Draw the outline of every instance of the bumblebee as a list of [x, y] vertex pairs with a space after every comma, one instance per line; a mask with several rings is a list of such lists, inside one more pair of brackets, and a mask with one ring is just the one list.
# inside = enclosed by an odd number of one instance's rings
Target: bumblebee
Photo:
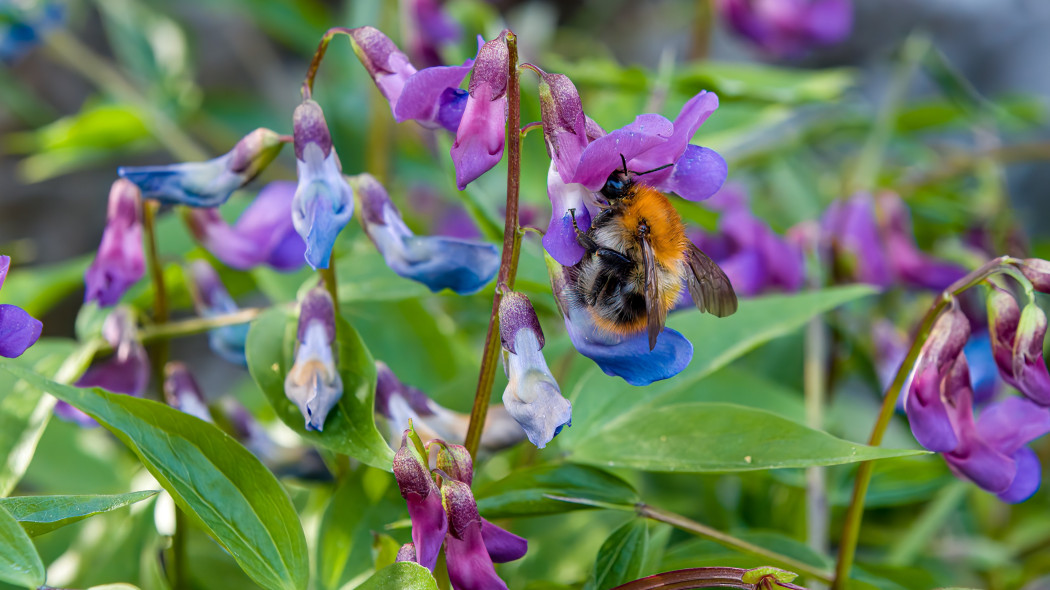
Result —
[[637, 182], [636, 177], [668, 167], [667, 166], [640, 173], [628, 170], [625, 158], [621, 155], [624, 169], [613, 171], [599, 192], [604, 200], [588, 231], [584, 232], [576, 225], [575, 210], [570, 210], [577, 241], [586, 251], [582, 260], [570, 270], [573, 302], [587, 309], [599, 329], [615, 334], [629, 334], [647, 330], [650, 351], [655, 347], [657, 338], [664, 326], [668, 311], [676, 305], [684, 282], [697, 308], [719, 317], [731, 315], [737, 310], [738, 302], [730, 281], [720, 267], [687, 238], [681, 217], [664, 194], [650, 186]]

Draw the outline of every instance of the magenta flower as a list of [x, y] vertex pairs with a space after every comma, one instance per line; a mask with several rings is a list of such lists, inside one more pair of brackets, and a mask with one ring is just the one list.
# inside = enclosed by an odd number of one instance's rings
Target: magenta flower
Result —
[[129, 287], [142, 278], [145, 272], [145, 264], [143, 248], [143, 230], [140, 206], [140, 191], [134, 184], [123, 178], [113, 182], [109, 195], [106, 224], [96, 258], [85, 274], [85, 301], [95, 301], [102, 307], [114, 305]]
[[1001, 376], [1006, 383], [1018, 390], [1032, 401], [1042, 406], [1050, 406], [1050, 376], [1043, 355], [1043, 344], [1047, 326], [1046, 314], [1033, 303], [1027, 304], [1022, 312], [1012, 294], [994, 287], [987, 301], [992, 351]]
[[[395, 119], [399, 122], [414, 120], [426, 128], [442, 128], [455, 133], [459, 126], [467, 100], [467, 92], [460, 89], [460, 84], [470, 70], [475, 60], [466, 60], [462, 66], [438, 66], [417, 70], [409, 60], [385, 34], [370, 26], [351, 29], [350, 36], [355, 53], [389, 103]], [[427, 0], [420, 0], [421, 5]]]
[[[190, 263], [187, 269], [188, 286], [197, 312], [201, 317], [206, 318], [233, 313], [239, 310], [214, 268], [205, 260], [197, 260]], [[248, 323], [213, 328], [209, 333], [209, 345], [214, 352], [229, 362], [247, 367], [245, 349], [249, 328]]]
[[938, 261], [922, 253], [916, 245], [909, 212], [903, 201], [897, 194], [890, 192], [883, 192], [876, 198], [880, 214], [880, 229], [890, 267], [897, 281], [913, 286], [935, 290], [943, 290], [966, 274], [965, 270], [957, 265]]
[[849, 34], [852, 28], [852, 5], [850, 0], [719, 0], [716, 5], [736, 33], [749, 39], [762, 51], [775, 57], [796, 57], [817, 46], [831, 45], [843, 41]]
[[190, 372], [186, 365], [180, 362], [169, 362], [165, 368], [165, 379], [163, 387], [166, 402], [170, 406], [207, 422], [214, 422], [205, 399], [196, 380]]
[[[42, 329], [42, 323], [28, 314], [25, 310], [12, 304], [0, 304], [0, 356], [8, 358], [16, 358], [20, 356], [39, 339]], [[2, 287], [10, 266], [10, 257], [0, 254], [0, 287]]]
[[283, 146], [287, 138], [265, 128], [258, 128], [243, 138], [227, 154], [205, 162], [192, 162], [160, 166], [122, 167], [117, 170], [119, 175], [135, 184], [141, 189], [144, 198], [157, 200], [163, 203], [187, 205], [193, 207], [216, 207], [228, 200], [232, 193], [248, 183], [273, 161]]
[[442, 505], [441, 493], [430, 472], [427, 459], [422, 448], [416, 448], [414, 432], [410, 437], [411, 430], [406, 430], [402, 436], [401, 448], [394, 455], [393, 470], [402, 496], [406, 501], [412, 525], [412, 537], [418, 563], [433, 571], [448, 528], [448, 521], [445, 510]]
[[480, 241], [434, 236], [417, 236], [407, 227], [383, 186], [370, 174], [362, 174], [351, 178], [362, 205], [361, 221], [366, 233], [383, 255], [388, 266], [400, 276], [422, 283], [436, 293], [446, 288], [460, 294], [470, 294], [478, 291], [494, 278], [499, 269], [500, 253], [494, 245]]
[[[117, 307], [105, 320], [102, 327], [102, 336], [114, 350], [112, 355], [94, 362], [74, 384], [77, 387], [98, 387], [111, 392], [141, 397], [148, 386], [150, 375], [150, 364], [146, 351], [138, 339], [137, 328], [131, 312], [123, 307]], [[96, 422], [85, 413], [60, 400], [55, 407], [55, 414], [63, 419], [74, 422], [86, 427], [98, 426]]]
[[500, 334], [509, 382], [503, 394], [504, 407], [525, 431], [530, 441], [539, 448], [543, 448], [566, 426], [571, 424], [571, 403], [561, 395], [559, 386], [548, 368], [541, 350], [544, 344], [543, 333], [532, 305], [524, 294], [517, 292], [508, 292], [502, 298], [499, 310]]
[[305, 244], [294, 228], [289, 212], [295, 195], [296, 183], [289, 181], [274, 181], [265, 186], [232, 226], [227, 223], [215, 208], [202, 208], [190, 209], [185, 212], [186, 221], [197, 240], [210, 252], [226, 265], [241, 270], [247, 270], [264, 263], [280, 271], [291, 271], [304, 265]]
[[456, 171], [457, 186], [460, 190], [496, 165], [502, 158], [504, 148], [508, 101], [506, 92], [509, 75], [509, 55], [504, 32], [497, 38], [484, 44], [479, 51], [468, 88], [468, 96], [461, 121], [456, 131], [456, 138], [450, 151]]
[[305, 260], [315, 269], [328, 267], [336, 238], [352, 217], [354, 206], [353, 193], [342, 172], [321, 107], [315, 101], [307, 99], [296, 108], [293, 116], [294, 144], [297, 161], [298, 183], [292, 203], [292, 223], [306, 245]]
[[477, 506], [469, 485], [455, 480], [443, 480], [441, 488], [442, 499], [448, 513], [448, 534], [446, 538], [446, 559], [450, 581], [455, 590], [485, 590], [508, 589], [506, 585], [495, 572], [493, 560], [487, 549], [482, 531], [484, 524], [478, 512]]
[[305, 427], [309, 430], [322, 431], [327, 416], [343, 394], [343, 386], [336, 362], [337, 357], [334, 349], [336, 333], [334, 304], [328, 292], [320, 285], [307, 292], [300, 305], [295, 362], [289, 370], [285, 380], [285, 395], [298, 406], [305, 420]]
[[[933, 451], [946, 452], [956, 448], [959, 440], [948, 416], [949, 408], [941, 391], [957, 359], [961, 357], [964, 346], [970, 334], [970, 322], [957, 305], [939, 317], [923, 347], [906, 389], [904, 405], [913, 434], [922, 446]], [[968, 372], [965, 376], [968, 385], [969, 379]]]

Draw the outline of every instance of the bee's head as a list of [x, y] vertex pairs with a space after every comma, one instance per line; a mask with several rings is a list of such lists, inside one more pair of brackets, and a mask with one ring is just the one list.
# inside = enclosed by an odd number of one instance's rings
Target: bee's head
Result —
[[624, 198], [628, 189], [633, 183], [633, 178], [634, 174], [628, 170], [627, 164], [625, 156], [621, 153], [621, 160], [624, 168], [612, 172], [606, 181], [600, 192], [605, 199], [610, 202]]

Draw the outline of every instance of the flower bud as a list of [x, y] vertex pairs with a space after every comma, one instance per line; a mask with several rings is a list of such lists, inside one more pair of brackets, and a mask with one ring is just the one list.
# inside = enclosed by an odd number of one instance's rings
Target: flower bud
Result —
[[136, 184], [142, 191], [144, 198], [157, 200], [162, 203], [187, 205], [193, 207], [215, 207], [227, 201], [234, 191], [246, 185], [277, 157], [285, 141], [284, 137], [269, 129], [260, 128], [253, 131], [239, 141], [227, 154], [208, 161], [184, 163], [160, 166], [122, 167], [118, 169], [118, 175]]
[[[34, 318], [21, 308], [12, 304], [0, 304], [0, 356], [8, 358], [17, 358], [22, 354], [39, 339], [43, 325], [40, 321]], [[10, 257], [0, 254], [0, 287], [2, 287], [10, 266]]]
[[275, 181], [266, 185], [251, 204], [244, 211], [233, 226], [229, 225], [215, 208], [188, 209], [184, 214], [187, 224], [197, 240], [210, 252], [226, 265], [239, 270], [247, 270], [264, 263], [280, 271], [291, 271], [304, 265], [305, 244], [295, 230], [289, 213], [295, 193], [296, 183], [289, 181]]
[[102, 307], [114, 305], [127, 290], [132, 285], [144, 276], [145, 266], [143, 247], [143, 229], [140, 208], [140, 193], [138, 188], [128, 180], [120, 179], [113, 183], [109, 195], [106, 224], [96, 258], [85, 273], [85, 301], [96, 301]]
[[287, 397], [297, 404], [306, 421], [305, 427], [309, 430], [322, 431], [327, 415], [343, 394], [343, 385], [337, 368], [335, 353], [333, 349], [336, 333], [334, 307], [330, 295], [323, 287], [315, 287], [309, 291], [301, 302], [298, 326], [298, 344], [294, 362], [285, 379], [285, 392]]
[[1036, 290], [1045, 293], [1050, 293], [1050, 261], [1034, 258], [1023, 259], [1020, 269], [1024, 276], [1029, 279]]
[[388, 266], [400, 276], [422, 283], [435, 292], [447, 288], [459, 294], [471, 294], [483, 288], [498, 272], [501, 254], [494, 245], [479, 241], [437, 236], [417, 236], [407, 227], [383, 186], [370, 174], [361, 174], [350, 179], [362, 203], [361, 221], [366, 233], [383, 256]]
[[474, 67], [468, 89], [469, 96], [450, 152], [455, 166], [457, 185], [461, 191], [471, 182], [496, 165], [502, 158], [505, 140], [505, 132], [508, 104], [506, 92], [509, 75], [509, 52], [506, 42], [506, 32], [497, 38], [484, 44], [480, 50]]
[[516, 353], [514, 343], [517, 333], [523, 329], [532, 331], [536, 336], [541, 350], [544, 345], [544, 338], [538, 318], [528, 297], [522, 293], [513, 291], [505, 294], [501, 300], [498, 312], [500, 327], [500, 335], [503, 348], [512, 353]]
[[414, 543], [406, 543], [400, 548], [396, 556], [395, 562], [417, 562], [417, 555]]
[[413, 442], [409, 440], [410, 430], [406, 430], [402, 436], [401, 448], [395, 453], [393, 465], [394, 474], [402, 496], [406, 501], [412, 525], [412, 537], [419, 563], [432, 571], [436, 565], [438, 555], [448, 529], [448, 519], [442, 504], [442, 496], [430, 473], [426, 457], [420, 455]]
[[293, 116], [294, 144], [297, 161], [298, 183], [292, 204], [292, 219], [294, 227], [306, 244], [305, 258], [312, 268], [327, 268], [336, 237], [352, 217], [354, 205], [353, 193], [342, 174], [340, 164], [332, 145], [330, 134], [321, 108], [315, 101], [307, 99], [297, 107]]
[[987, 301], [990, 333], [993, 355], [1001, 376], [1006, 383], [1018, 390], [1034, 402], [1044, 406], [1050, 405], [1050, 379], [1042, 352], [1043, 342], [1047, 326], [1045, 314], [1035, 304], [1029, 303], [1022, 312], [1012, 294], [998, 288], [993, 288]]
[[541, 109], [541, 118], [547, 151], [563, 183], [569, 183], [573, 177], [583, 151], [589, 142], [586, 131], [586, 119], [579, 94], [575, 86], [567, 76], [560, 74], [549, 74], [534, 66], [528, 65], [539, 74], [541, 79], [538, 87]]
[[922, 446], [932, 451], [947, 452], [956, 448], [958, 441], [942, 393], [945, 381], [949, 376], [953, 365], [960, 356], [970, 333], [970, 321], [956, 304], [937, 319], [922, 349], [911, 378], [906, 388], [905, 408], [913, 434]]
[[[239, 308], [228, 292], [214, 268], [206, 260], [195, 260], [187, 267], [188, 286], [198, 314], [204, 318], [208, 318], [237, 312]], [[245, 346], [250, 325], [245, 323], [214, 328], [209, 331], [209, 344], [212, 350], [222, 358], [232, 363], [246, 366]]]
[[170, 406], [207, 422], [213, 422], [212, 417], [197, 382], [186, 366], [180, 362], [169, 362], [165, 368], [165, 379], [163, 388], [166, 402]]
[[469, 485], [453, 480], [446, 479], [442, 481], [441, 491], [443, 504], [448, 516], [449, 528], [446, 543], [446, 559], [450, 580], [456, 590], [506, 590], [507, 586], [495, 573], [494, 566], [482, 533], [483, 521], [478, 513], [477, 506]]
[[473, 475], [473, 460], [466, 448], [460, 445], [448, 444], [437, 439], [437, 443], [436, 466], [454, 479], [471, 486]]

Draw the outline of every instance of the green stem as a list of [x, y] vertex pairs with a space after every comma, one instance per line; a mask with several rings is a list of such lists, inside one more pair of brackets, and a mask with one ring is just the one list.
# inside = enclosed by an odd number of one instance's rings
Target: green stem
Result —
[[740, 539], [677, 514], [650, 506], [640, 502], [636, 507], [636, 512], [641, 516], [669, 524], [684, 531], [709, 539], [729, 548], [767, 560], [775, 565], [782, 566], [824, 582], [832, 582], [832, 576], [830, 572], [816, 568], [805, 563]]
[[743, 582], [743, 575], [747, 570], [723, 567], [702, 567], [665, 572], [617, 586], [612, 590], [671, 590], [716, 587], [740, 588], [750, 590], [756, 588], [754, 584]]
[[334, 265], [335, 263], [335, 253], [333, 252], [329, 260], [328, 267], [318, 269], [318, 273], [321, 279], [323, 285], [333, 300], [334, 309], [337, 315], [339, 312], [339, 307], [338, 288]]
[[99, 89], [136, 108], [145, 116], [145, 123], [156, 140], [179, 159], [190, 161], [204, 160], [208, 158], [208, 152], [200, 146], [190, 137], [165, 113], [150, 102], [105, 59], [83, 44], [74, 36], [63, 30], [57, 30], [48, 34], [45, 39], [45, 46], [49, 56], [83, 76]]
[[518, 210], [520, 187], [521, 142], [520, 121], [520, 91], [516, 37], [510, 30], [504, 34], [509, 53], [509, 75], [507, 90], [509, 104], [506, 136], [507, 140], [508, 164], [506, 211], [501, 261], [477, 387], [466, 437], [465, 445], [472, 457], [476, 457], [487, 412], [500, 351], [498, 313], [503, 293], [513, 289], [517, 270], [521, 241]]
[[350, 35], [351, 29], [344, 27], [332, 27], [322, 36], [317, 49], [308, 68], [301, 90], [302, 95], [304, 99], [310, 99], [312, 96], [313, 85], [317, 72], [324, 57], [331, 39], [337, 34], [343, 34]]
[[[923, 318], [914, 340], [892, 383], [887, 390], [876, 422], [868, 441], [869, 446], [879, 446], [895, 410], [898, 399], [938, 316], [960, 293], [981, 283], [993, 275], [1003, 273], [1012, 274], [1021, 261], [1004, 256], [992, 260], [952, 284], [941, 294]], [[875, 463], [867, 460], [859, 466], [849, 506], [847, 510], [841, 536], [832, 590], [841, 590], [845, 588], [852, 567], [859, 534], [866, 494]]]
[[[817, 317], [812, 319], [807, 327], [805, 344], [804, 379], [804, 391], [806, 422], [809, 427], [818, 430], [823, 429], [826, 382], [827, 336], [823, 318]], [[823, 556], [827, 550], [827, 533], [829, 521], [827, 492], [824, 467], [809, 467], [806, 472], [806, 529], [808, 545]]]
[[[155, 228], [155, 216], [160, 205], [154, 201], [141, 201], [147, 260], [154, 294], [153, 315], [153, 321], [155, 326], [162, 326], [170, 320], [163, 270], [158, 252]], [[167, 341], [163, 340], [155, 342], [151, 348], [150, 355], [153, 372], [158, 388], [162, 387], [164, 376], [164, 367], [167, 361], [169, 349]]]

